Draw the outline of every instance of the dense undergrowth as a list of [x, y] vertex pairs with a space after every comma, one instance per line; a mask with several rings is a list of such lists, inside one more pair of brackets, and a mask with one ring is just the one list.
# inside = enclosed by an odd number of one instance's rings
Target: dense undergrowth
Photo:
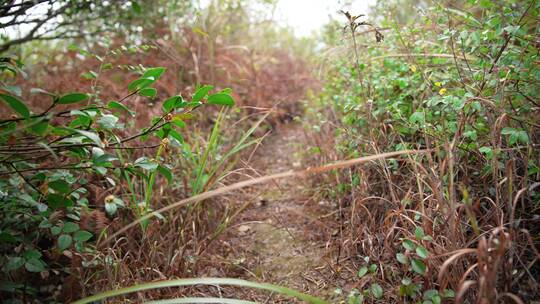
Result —
[[[149, 32], [144, 34], [127, 31], [120, 36], [113, 33], [87, 40], [60, 41], [55, 49], [44, 51], [39, 47], [49, 44], [38, 41], [7, 54], [2, 63], [1, 178], [2, 298], [25, 302], [32, 300], [69, 302], [87, 294], [149, 280], [201, 275], [209, 262], [200, 257], [241, 210], [241, 206], [227, 204], [228, 198], [196, 203], [179, 212], [159, 215], [157, 220], [146, 221], [127, 238], [119, 238], [112, 244], [99, 245], [109, 235], [132, 221], [179, 200], [211, 189], [227, 180], [232, 181], [245, 174], [238, 164], [240, 153], [258, 144], [269, 125], [288, 120], [302, 109], [296, 102], [311, 83], [307, 68], [294, 49], [278, 47], [292, 37], [284, 30], [275, 38], [279, 30], [271, 26], [252, 27], [247, 15], [252, 10], [238, 2], [214, 2], [198, 13], [192, 5], [155, 10], [152, 1], [142, 2], [130, 8], [132, 17], [119, 20], [136, 27], [139, 19], [152, 18], [159, 21], [152, 24], [141, 22]], [[266, 45], [254, 45], [250, 38], [257, 35], [269, 36]], [[167, 22], [175, 16], [181, 18], [179, 23]], [[229, 29], [233, 17], [237, 27]], [[149, 273], [144, 269], [158, 269]]]
[[[119, 33], [62, 40], [57, 44], [39, 41], [7, 47], [0, 63], [0, 264], [2, 273], [0, 297], [13, 302], [68, 302], [97, 293], [143, 283], [169, 279], [236, 275], [235, 270], [212, 259], [208, 252], [218, 253], [224, 249], [214, 244], [238, 215], [251, 205], [232, 195], [218, 195], [165, 212], [152, 212], [220, 187], [257, 176], [248, 161], [271, 127], [300, 120], [306, 131], [303, 159], [313, 168], [335, 161], [404, 150], [421, 152], [315, 175], [310, 184], [314, 201], [330, 201], [339, 232], [327, 236], [335, 281], [325, 285], [335, 290], [330, 302], [365, 303], [520, 303], [538, 299], [540, 178], [540, 106], [539, 1], [451, 1], [445, 4], [420, 1], [379, 1], [368, 18], [349, 12], [326, 26], [320, 38], [299, 39], [261, 14], [273, 1], [213, 1], [199, 10], [190, 1], [124, 1], [116, 8], [130, 11], [116, 15]], [[214, 284], [256, 288], [284, 294], [315, 304], [325, 301], [278, 286], [226, 279], [192, 279], [143, 285], [103, 295], [125, 295], [126, 301], [215, 294]], [[99, 12], [86, 1], [74, 2], [82, 15]], [[115, 237], [111, 235], [142, 218], [135, 227]], [[94, 17], [87, 26], [100, 26]], [[311, 70], [322, 72], [316, 81]], [[109, 19], [102, 27], [115, 26]], [[174, 286], [192, 286], [178, 291]]]
[[353, 37], [349, 26], [344, 40], [336, 39], [336, 28], [328, 27], [326, 36], [329, 44], [324, 88], [317, 98], [320, 107], [310, 111], [313, 123], [309, 128], [317, 134], [312, 142], [311, 157], [323, 161], [405, 149], [430, 149], [426, 155], [377, 162], [354, 170], [339, 172], [322, 180], [321, 190], [336, 203], [340, 211], [342, 254], [354, 261], [358, 287], [349, 293], [350, 304], [383, 299], [387, 302], [418, 301], [425, 303], [439, 303], [449, 296], [460, 302], [476, 299], [477, 303], [506, 303], [538, 299], [538, 211], [540, 200], [538, 189], [540, 158], [538, 151], [540, 71], [538, 47], [538, 24], [539, 4], [535, 1], [469, 1], [450, 5], [418, 6], [381, 2], [376, 11], [378, 30], [356, 25], [366, 18], [353, 19]]

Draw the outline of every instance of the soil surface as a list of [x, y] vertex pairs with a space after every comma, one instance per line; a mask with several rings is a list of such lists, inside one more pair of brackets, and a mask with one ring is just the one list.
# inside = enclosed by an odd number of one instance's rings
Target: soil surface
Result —
[[[227, 258], [240, 270], [238, 274], [245, 279], [277, 284], [310, 294], [328, 298], [336, 286], [335, 277], [332, 269], [331, 240], [337, 230], [335, 222], [329, 215], [336, 209], [315, 199], [308, 180], [292, 178], [253, 187], [248, 199], [255, 200], [246, 210], [237, 217], [221, 240], [232, 249]], [[301, 162], [301, 156], [304, 152], [301, 139], [304, 133], [300, 125], [291, 123], [281, 126], [265, 139], [254, 155], [250, 162], [258, 174], [265, 175], [305, 167]], [[293, 299], [267, 293], [262, 295], [250, 295], [251, 299], [262, 303], [291, 303]]]

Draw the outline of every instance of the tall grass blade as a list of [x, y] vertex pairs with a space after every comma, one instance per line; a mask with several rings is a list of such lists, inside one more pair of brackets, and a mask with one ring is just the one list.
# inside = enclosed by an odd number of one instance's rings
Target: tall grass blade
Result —
[[113, 297], [146, 290], [170, 287], [175, 287], [199, 285], [228, 285], [258, 289], [270, 291], [296, 298], [311, 304], [328, 304], [329, 302], [316, 297], [310, 296], [289, 288], [271, 284], [253, 282], [240, 279], [224, 278], [190, 278], [188, 279], [180, 279], [163, 281], [141, 284], [119, 289], [105, 292], [76, 301], [72, 304], [84, 304], [102, 300]]

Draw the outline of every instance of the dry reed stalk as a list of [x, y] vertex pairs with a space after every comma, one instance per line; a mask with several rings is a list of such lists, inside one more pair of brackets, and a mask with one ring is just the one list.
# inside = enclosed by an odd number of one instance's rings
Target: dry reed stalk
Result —
[[112, 240], [130, 229], [138, 225], [144, 221], [164, 212], [192, 203], [197, 202], [214, 197], [239, 189], [257, 184], [261, 184], [280, 179], [295, 177], [299, 177], [326, 172], [331, 170], [347, 168], [371, 161], [405, 155], [429, 153], [433, 150], [408, 150], [384, 153], [336, 162], [321, 166], [297, 171], [291, 170], [248, 180], [239, 182], [234, 184], [209, 191], [184, 199], [155, 211], [148, 214], [125, 226], [103, 241], [98, 243], [99, 247], [107, 244]]

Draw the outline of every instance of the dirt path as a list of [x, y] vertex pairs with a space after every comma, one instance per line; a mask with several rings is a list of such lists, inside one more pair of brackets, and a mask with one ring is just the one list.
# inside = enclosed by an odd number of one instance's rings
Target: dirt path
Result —
[[[287, 179], [270, 184], [262, 185], [253, 189], [255, 202], [235, 220], [227, 235], [229, 247], [234, 249], [234, 261], [238, 267], [244, 270], [243, 276], [247, 279], [273, 283], [296, 289], [303, 292], [319, 295], [327, 293], [332, 276], [330, 269], [330, 259], [327, 255], [327, 241], [335, 230], [319, 218], [332, 211], [330, 207], [319, 204], [310, 197], [310, 185], [303, 179]], [[251, 161], [254, 167], [261, 175], [274, 173], [302, 167], [301, 160], [303, 131], [301, 126], [292, 123], [281, 127], [268, 137], [259, 148]], [[265, 299], [255, 299], [264, 303], [276, 303], [282, 300], [277, 296], [269, 298], [267, 293]], [[292, 299], [282, 301], [290, 303]]]

